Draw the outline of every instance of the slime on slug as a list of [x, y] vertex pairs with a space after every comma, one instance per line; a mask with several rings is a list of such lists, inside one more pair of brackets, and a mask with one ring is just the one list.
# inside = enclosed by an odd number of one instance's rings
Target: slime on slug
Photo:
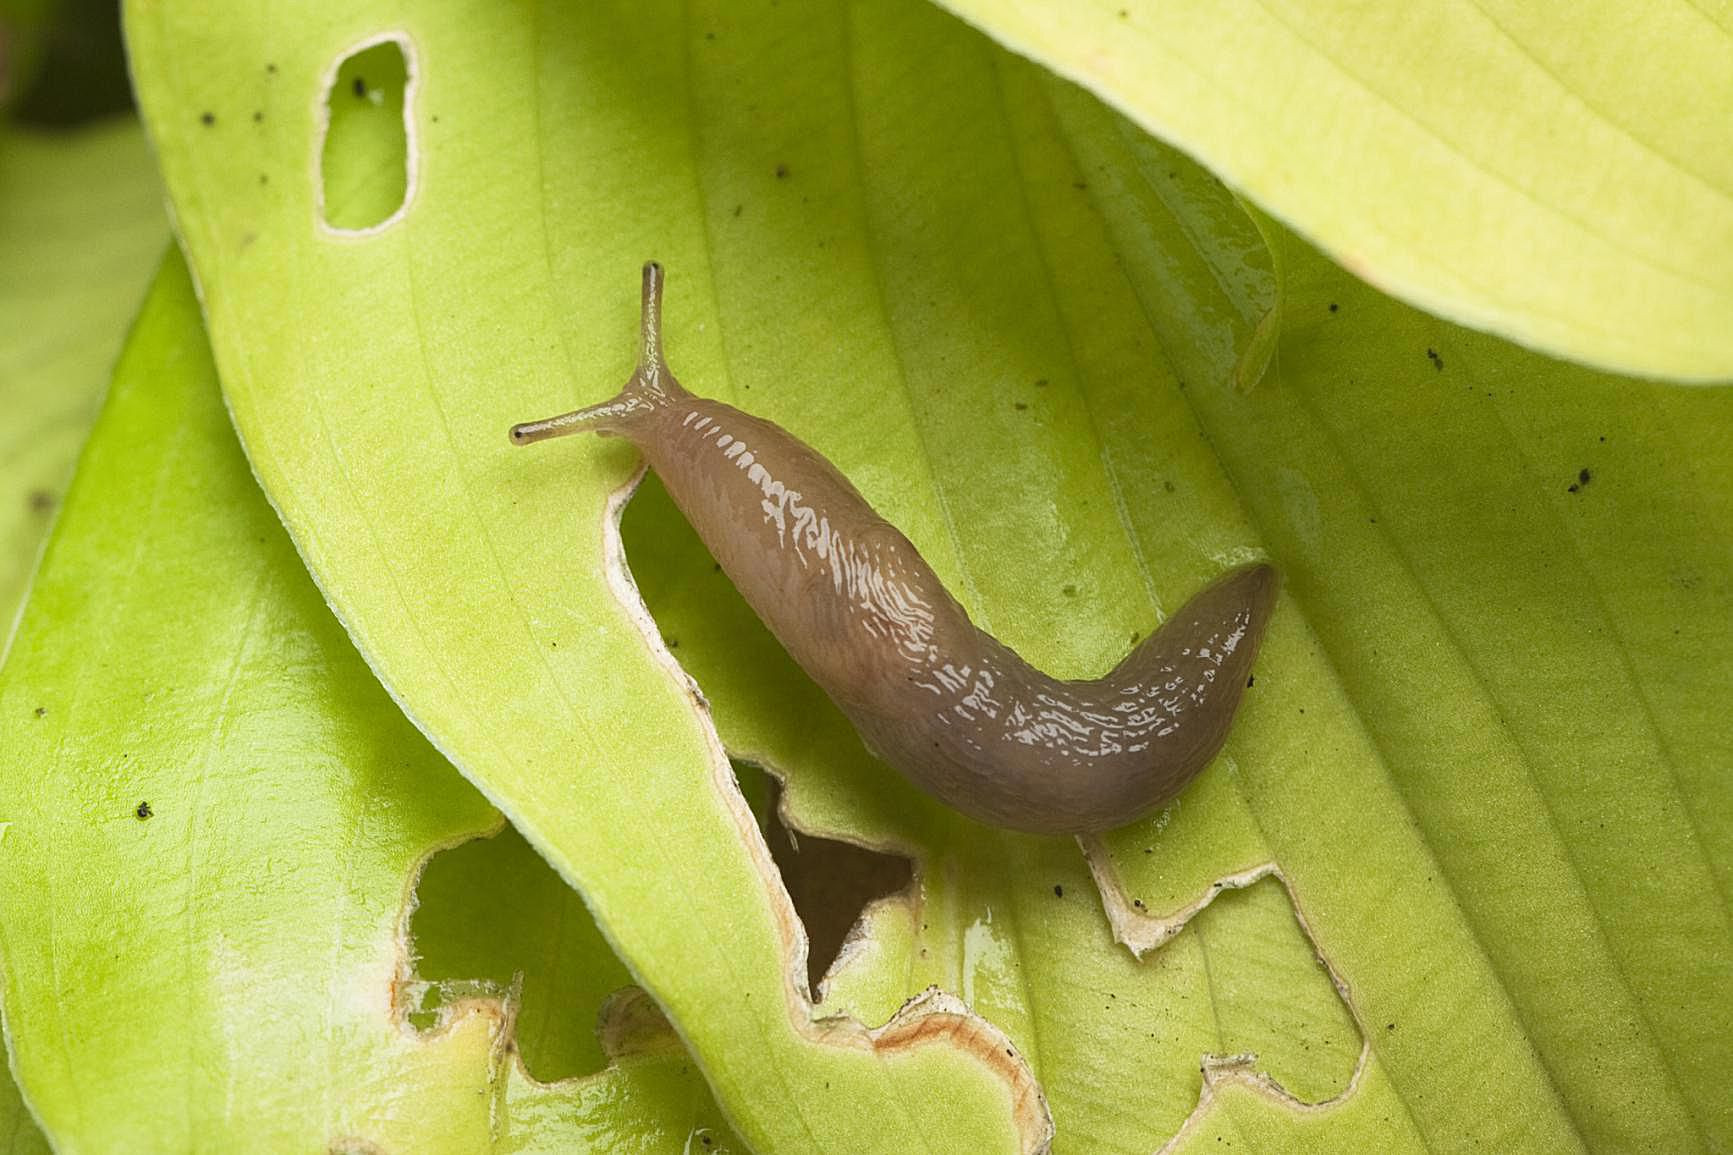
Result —
[[1121, 826], [1173, 797], [1221, 748], [1277, 596], [1277, 572], [1265, 563], [1236, 568], [1207, 585], [1104, 677], [1075, 681], [1050, 678], [972, 622], [905, 535], [878, 515], [847, 479], [820, 454], [772, 422], [688, 393], [671, 374], [661, 352], [662, 269], [652, 261], [643, 269], [641, 350], [637, 367], [623, 390], [607, 402], [511, 428], [517, 445], [582, 431], [627, 438], [635, 445], [748, 603], [790, 654], [850, 719], [871, 751], [930, 794], [985, 824], [1034, 833], [1090, 833]]

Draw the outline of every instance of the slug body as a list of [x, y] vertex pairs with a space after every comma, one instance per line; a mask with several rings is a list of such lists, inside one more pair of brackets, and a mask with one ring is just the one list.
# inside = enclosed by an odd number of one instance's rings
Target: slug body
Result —
[[645, 266], [643, 349], [638, 367], [624, 391], [606, 403], [511, 429], [518, 444], [583, 430], [624, 437], [635, 443], [741, 594], [793, 657], [847, 715], [872, 751], [924, 789], [965, 814], [991, 825], [1037, 833], [1094, 833], [1124, 824], [1170, 799], [1216, 754], [1225, 738], [1276, 597], [1276, 573], [1266, 564], [1234, 569], [1197, 594], [1105, 677], [1076, 681], [1052, 679], [975, 625], [905, 536], [882, 518], [826, 459], [780, 427], [722, 403], [692, 396], [675, 381], [660, 353], [661, 269]]

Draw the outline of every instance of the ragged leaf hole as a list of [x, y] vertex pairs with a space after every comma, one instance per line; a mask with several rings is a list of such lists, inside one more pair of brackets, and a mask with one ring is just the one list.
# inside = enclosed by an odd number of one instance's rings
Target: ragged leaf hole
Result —
[[328, 78], [322, 105], [323, 140], [320, 148], [318, 181], [321, 221], [334, 231], [361, 234], [386, 228], [405, 211], [415, 186], [415, 157], [413, 135], [413, 73], [407, 39], [389, 37], [361, 46], [342, 59]]
[[909, 889], [914, 879], [913, 863], [908, 857], [875, 851], [849, 843], [790, 830], [780, 816], [781, 785], [774, 776], [749, 765], [735, 763], [735, 773], [760, 822], [770, 852], [808, 936], [808, 988], [816, 1001], [821, 982], [835, 962], [847, 938], [871, 903]]
[[432, 855], [419, 878], [408, 934], [414, 971], [408, 982], [408, 1021], [423, 1032], [440, 1027], [444, 1010], [466, 999], [493, 998], [507, 1003], [518, 1049], [529, 1075], [544, 1082], [594, 1073], [607, 1064], [596, 1028], [598, 1013], [609, 996], [633, 981], [609, 947], [579, 895], [535, 852], [517, 831], [509, 826], [494, 836], [472, 840]]

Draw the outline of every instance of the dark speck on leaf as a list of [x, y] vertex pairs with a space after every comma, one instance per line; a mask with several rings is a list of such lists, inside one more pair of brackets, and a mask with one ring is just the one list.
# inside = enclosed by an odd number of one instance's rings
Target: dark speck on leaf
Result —
[[202, 114], [200, 118], [201, 123], [208, 127], [214, 125], [216, 119], [214, 113], [207, 111]]
[[37, 706], [34, 710], [34, 717], [41, 718], [46, 716], [47, 710], [45, 706]]
[[1146, 854], [1153, 854], [1153, 847], [1147, 847], [1142, 851]]
[[27, 497], [27, 504], [30, 510], [37, 513], [45, 513], [50, 511], [54, 508], [56, 501], [55, 496], [52, 491], [38, 488], [30, 491]]
[[1062, 592], [1066, 597], [1075, 597], [1077, 593], [1076, 585], [1068, 584], [1062, 587]]
[[743, 213], [743, 204], [737, 204], [732, 211], [733, 216], [738, 217]]
[[1039, 378], [1034, 383], [1035, 387], [1040, 388], [1046, 388], [1049, 384], [1049, 380], [1046, 378]]
[[1062, 898], [1064, 894], [1063, 887], [1059, 884], [1055, 884], [1053, 890], [1056, 897]]
[[775, 169], [775, 175], [778, 180], [788, 179], [789, 171], [788, 166], [784, 163], [778, 163]]
[[1588, 484], [1592, 478], [1591, 471], [1585, 467], [1579, 471], [1578, 478], [1579, 484], [1584, 485]]
[[354, 94], [357, 98], [365, 98], [367, 95], [367, 87], [364, 78], [360, 76], [356, 76], [352, 83], [352, 87]]
[[1143, 903], [1141, 899], [1134, 899], [1133, 904], [1136, 909], [1144, 909], [1145, 904]]
[[148, 801], [141, 801], [136, 807], [134, 812], [135, 816], [138, 820], [143, 821], [150, 819], [154, 813], [150, 804]]
[[1028, 407], [1026, 403], [1021, 401], [1014, 402], [1014, 408], [1019, 411], [1025, 411]]
[[1393, 1022], [1389, 1022], [1391, 1023], [1387, 1023], [1387, 1029], [1392, 1031], [1396, 1028], [1396, 1024]]
[[1427, 348], [1426, 353], [1427, 357], [1433, 364], [1436, 370], [1442, 371], [1444, 367], [1443, 360], [1436, 350], [1432, 348]]
[[1169, 480], [1164, 480], [1163, 484], [1165, 492], [1172, 493], [1176, 491], [1175, 485]]
[[271, 62], [267, 62], [266, 66], [265, 66], [267, 73], [275, 75], [277, 71], [277, 66]]
[[1246, 684], [1248, 688], [1252, 687], [1255, 682], [1255, 676], [1249, 676]]
[[268, 175], [265, 173], [260, 173], [258, 183], [262, 186], [268, 184]]
[[252, 117], [254, 123], [262, 123], [264, 119], [264, 114], [262, 110], [255, 110]]
[[669, 649], [675, 649], [679, 647], [679, 640], [676, 638], [670, 637], [666, 639], [666, 643]]
[[721, 572], [721, 567], [719, 563], [713, 563], [712, 570], [713, 573], [717, 573]]
[[1333, 314], [1339, 312], [1339, 305], [1335, 302], [1330, 302], [1328, 306], [1329, 312]]
[[1085, 191], [1089, 188], [1087, 182], [1080, 180], [1072, 182], [1074, 189], [1081, 191]]
[[716, 39], [716, 34], [712, 31], [707, 31], [705, 35], [706, 40], [713, 41]]

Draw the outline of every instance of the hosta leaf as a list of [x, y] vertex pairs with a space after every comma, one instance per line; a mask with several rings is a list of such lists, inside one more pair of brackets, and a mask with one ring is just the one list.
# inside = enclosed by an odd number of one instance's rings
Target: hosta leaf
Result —
[[7, 416], [0, 424], [0, 631], [9, 631], [40, 544], [70, 473], [76, 452], [93, 418], [128, 319], [134, 312], [167, 238], [159, 182], [140, 127], [130, 120], [70, 133], [51, 134], [7, 127], [0, 130], [0, 408]]
[[1433, 0], [1374, 9], [1317, 0], [1188, 4], [1156, 0], [941, 0], [996, 38], [1090, 88], [1150, 130], [1188, 152], [1365, 278], [1430, 311], [1595, 365], [1686, 379], [1733, 379], [1733, 136], [1733, 18], [1723, 9], [1685, 3], [1652, 5], [1491, 2], [1465, 5]]
[[[20, 1084], [60, 1151], [181, 1150], [675, 1150], [701, 1133], [719, 1150], [730, 1140], [696, 1071], [678, 1048], [636, 1057], [569, 1084], [536, 1085], [510, 1057], [499, 1002], [455, 1002], [426, 1036], [408, 1027], [405, 905], [417, 864], [437, 848], [493, 828], [499, 817], [392, 707], [327, 611], [250, 478], [222, 407], [189, 279], [172, 256], [137, 323], [55, 533], [0, 684], [0, 949], [8, 1042]], [[567, 951], [566, 965], [585, 966], [606, 948]]]
[[[1149, 943], [1167, 932], [1157, 920], [1274, 865], [1282, 869], [1375, 1052], [1356, 1091], [1324, 1112], [1295, 1112], [1241, 1079], [1225, 1079], [1184, 1134], [1200, 1148], [1234, 1136], [1281, 1149], [1389, 1149], [1403, 1140], [1538, 1150], [1712, 1147], [1730, 1133], [1721, 1081], [1733, 988], [1725, 898], [1733, 854], [1733, 730], [1723, 706], [1732, 683], [1733, 394], [1666, 389], [1571, 368], [1403, 309], [1297, 244], [1284, 246], [1289, 325], [1276, 377], [1246, 398], [1231, 387], [1252, 320], [1236, 304], [1240, 282], [1262, 268], [1254, 231], [1211, 178], [1064, 84], [1046, 83], [1052, 129], [1078, 164], [1030, 180], [1031, 215], [1069, 275], [1076, 348], [1111, 347], [1117, 319], [1130, 346], [1161, 349], [1141, 400], [1110, 392], [1106, 468], [1141, 455], [1111, 437], [1140, 438], [1144, 475], [1125, 491], [1152, 573], [1208, 552], [1239, 498], [1289, 579], [1296, 617], [1279, 621], [1228, 755], [1166, 814], [1109, 839], [1100, 852], [1122, 934]], [[1072, 984], [1041, 976], [1080, 974], [1075, 934], [1044, 938], [1055, 918], [1017, 907], [1065, 876], [998, 836], [969, 838], [903, 816], [919, 803], [873, 785], [874, 768], [842, 724], [733, 600], [665, 501], [630, 509], [626, 542], [662, 628], [709, 696], [731, 749], [792, 773], [786, 807], [800, 826], [912, 849], [924, 864], [920, 907], [877, 917], [877, 938], [833, 980], [842, 1007], [885, 1008], [922, 981], [963, 988], [1007, 971], [1036, 992], [1005, 1024], [1040, 1067], [1064, 1142], [1104, 1149], [1141, 1083], [1122, 1077], [1109, 1104], [1071, 1102], [1061, 1086], [1095, 1083], [1041, 1064], [1047, 1041], [1107, 1030], [1071, 1020]], [[1027, 652], [1075, 630], [1041, 616], [1059, 601], [1047, 587], [982, 600]], [[969, 518], [959, 524], [982, 569], [1030, 551]], [[922, 208], [954, 236], [977, 206], [933, 189]], [[968, 935], [989, 918], [1011, 945], [988, 955], [966, 950]], [[929, 439], [953, 447], [991, 441], [991, 433], [959, 425]], [[1286, 1001], [1307, 990], [1276, 969], [1264, 979]], [[963, 266], [1009, 266], [1004, 248], [983, 249]], [[1203, 1036], [1177, 1040], [1188, 1053], [1238, 1047]], [[1006, 440], [982, 456], [1027, 461], [1027, 451]], [[1086, 208], [1054, 212], [1065, 191], [1088, 193]], [[987, 383], [974, 398], [981, 414], [1001, 405]], [[1165, 972], [1184, 935], [1148, 959]], [[839, 421], [820, 444], [850, 444]], [[1284, 1041], [1318, 1038], [1287, 1022]]]
[[[653, 650], [630, 606], [604, 530], [609, 505], [633, 469], [620, 450], [530, 457], [509, 447], [504, 426], [571, 396], [575, 383], [619, 379], [630, 356], [631, 303], [616, 288], [653, 251], [686, 279], [669, 321], [703, 380], [716, 365], [716, 326], [698, 340], [705, 234], [687, 139], [667, 124], [667, 93], [685, 86], [683, 55], [665, 48], [668, 36], [702, 35], [671, 6], [572, 13], [461, 5], [326, 5], [281, 16], [235, 8], [219, 14], [140, 2], [127, 9], [135, 75], [208, 310], [218, 366], [254, 466], [334, 605], [389, 688], [439, 744], [585, 896], [633, 972], [668, 1010], [747, 1139], [764, 1146], [1032, 1149], [1045, 1141], [1046, 1113], [1025, 1068], [987, 1023], [928, 1003], [876, 1036], [849, 1022], [814, 1026], [799, 991], [798, 926], [725, 759], [673, 664]], [[402, 38], [413, 79], [410, 195], [402, 217], [373, 234], [338, 234], [319, 225], [318, 114], [340, 59], [389, 32]], [[530, 141], [529, 151], [498, 147], [502, 137]], [[761, 179], [776, 186], [776, 161], [765, 159]]]

